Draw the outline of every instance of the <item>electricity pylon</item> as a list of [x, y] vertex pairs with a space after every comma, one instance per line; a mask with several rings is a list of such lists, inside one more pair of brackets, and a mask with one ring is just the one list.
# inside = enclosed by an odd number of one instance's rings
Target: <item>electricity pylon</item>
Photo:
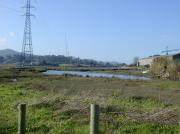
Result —
[[32, 42], [31, 27], [31, 16], [34, 16], [31, 13], [31, 8], [34, 8], [31, 5], [31, 0], [27, 0], [25, 7], [26, 11], [25, 15], [24, 16], [26, 17], [25, 22], [24, 35], [23, 39], [22, 52], [22, 65], [25, 66], [30, 66], [32, 65], [33, 57], [33, 51]]

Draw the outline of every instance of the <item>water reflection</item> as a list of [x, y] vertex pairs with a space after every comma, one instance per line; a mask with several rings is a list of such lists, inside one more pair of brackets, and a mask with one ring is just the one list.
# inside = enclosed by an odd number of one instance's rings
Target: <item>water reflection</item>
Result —
[[73, 71], [62, 71], [50, 70], [46, 71], [48, 72], [44, 72], [44, 74], [49, 75], [63, 75], [67, 74], [70, 75], [74, 75], [86, 77], [88, 76], [89, 77], [97, 77], [112, 78], [117, 78], [125, 80], [150, 80], [150, 78], [146, 77], [137, 76], [133, 75], [129, 75], [115, 74], [105, 73], [89, 72]]

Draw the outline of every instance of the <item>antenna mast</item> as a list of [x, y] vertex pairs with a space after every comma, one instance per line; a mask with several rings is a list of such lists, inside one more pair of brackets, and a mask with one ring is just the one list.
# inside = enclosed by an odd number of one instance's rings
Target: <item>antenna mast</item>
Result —
[[26, 17], [25, 22], [24, 35], [23, 39], [22, 52], [22, 65], [25, 66], [30, 66], [32, 65], [33, 55], [32, 39], [31, 30], [31, 16], [34, 16], [31, 13], [31, 8], [34, 8], [31, 5], [31, 0], [27, 0], [25, 7], [26, 8], [26, 12], [24, 16]]
[[69, 51], [69, 47], [68, 40], [67, 33], [65, 33], [65, 43], [66, 51], [65, 49], [66, 53], [66, 64], [70, 64], [71, 60], [70, 62]]
[[65, 39], [66, 51], [66, 57], [69, 57], [69, 46], [67, 36], [67, 32], [65, 35]]

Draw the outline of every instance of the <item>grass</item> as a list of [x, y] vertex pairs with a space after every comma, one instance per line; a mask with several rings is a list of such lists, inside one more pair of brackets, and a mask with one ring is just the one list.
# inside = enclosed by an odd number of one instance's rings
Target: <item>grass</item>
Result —
[[[19, 70], [6, 69], [2, 69], [0, 73], [6, 75], [6, 77], [0, 77], [0, 133], [5, 134], [13, 134], [17, 133], [18, 110], [17, 107], [20, 102], [25, 102], [28, 104], [27, 115], [27, 134], [89, 134], [89, 107], [90, 103], [97, 103], [101, 105], [100, 126], [100, 132], [103, 134], [140, 133], [144, 134], [159, 133], [165, 134], [169, 133], [178, 134], [180, 131], [180, 126], [176, 123], [161, 123], [154, 121], [150, 122], [146, 120], [145, 121], [137, 120], [136, 117], [143, 117], [144, 114], [152, 114], [163, 110], [170, 109], [174, 110], [177, 115], [175, 118], [179, 119], [180, 95], [180, 85], [179, 81], [163, 81], [159, 80], [145, 81], [136, 81], [102, 78], [67, 77], [59, 76], [43, 76], [35, 71]], [[14, 77], [18, 80], [14, 82], [11, 81], [13, 72], [16, 72]]]

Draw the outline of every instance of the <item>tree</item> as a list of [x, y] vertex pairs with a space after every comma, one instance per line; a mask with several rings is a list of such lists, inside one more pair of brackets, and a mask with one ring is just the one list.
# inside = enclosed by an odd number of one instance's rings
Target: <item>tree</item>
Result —
[[46, 60], [43, 60], [42, 63], [42, 65], [47, 65], [47, 64]]
[[4, 61], [4, 57], [2, 56], [0, 56], [0, 63], [3, 63]]

